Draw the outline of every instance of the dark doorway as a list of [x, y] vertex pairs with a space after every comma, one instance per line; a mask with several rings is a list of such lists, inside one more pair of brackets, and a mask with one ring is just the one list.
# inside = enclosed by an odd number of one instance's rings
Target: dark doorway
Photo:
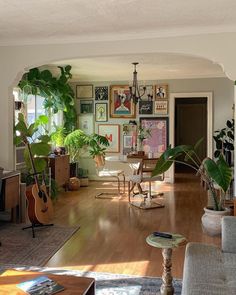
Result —
[[[200, 138], [204, 138], [203, 142], [199, 148], [198, 153], [202, 160], [207, 154], [207, 97], [200, 97], [198, 98], [176, 98], [175, 101], [175, 146], [184, 144], [189, 145], [194, 145]], [[180, 164], [176, 163], [175, 168], [175, 172], [193, 172], [192, 169]]]

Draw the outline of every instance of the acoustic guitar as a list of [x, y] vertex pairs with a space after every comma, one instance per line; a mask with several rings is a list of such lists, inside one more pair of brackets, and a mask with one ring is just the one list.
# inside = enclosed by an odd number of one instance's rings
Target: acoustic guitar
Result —
[[41, 185], [40, 185], [38, 177], [38, 174], [36, 170], [30, 145], [27, 139], [26, 138], [25, 143], [28, 149], [35, 182], [26, 192], [26, 196], [28, 201], [28, 215], [30, 220], [32, 224], [48, 224], [51, 220], [53, 217], [53, 207], [51, 199], [48, 195], [47, 192], [45, 184]]

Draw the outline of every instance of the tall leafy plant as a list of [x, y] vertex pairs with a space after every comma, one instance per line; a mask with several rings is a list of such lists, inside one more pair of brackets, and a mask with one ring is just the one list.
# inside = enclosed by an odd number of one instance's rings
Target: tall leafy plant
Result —
[[234, 120], [227, 120], [226, 125], [227, 126], [223, 128], [215, 131], [214, 134], [213, 138], [214, 138], [216, 145], [216, 149], [214, 153], [215, 158], [217, 158], [222, 154], [224, 154], [227, 162], [230, 164], [231, 160], [231, 153], [234, 149]]
[[15, 126], [15, 130], [14, 141], [15, 145], [18, 145], [22, 143], [27, 147], [24, 153], [24, 157], [27, 168], [32, 173], [34, 172], [32, 168], [29, 151], [28, 146], [31, 150], [36, 170], [39, 173], [45, 170], [47, 166], [47, 161], [45, 158], [51, 152], [51, 147], [49, 143], [50, 139], [49, 135], [41, 134], [39, 131], [39, 127], [41, 127], [45, 124], [46, 120], [46, 116], [41, 116], [35, 123], [28, 125], [25, 121], [24, 115], [20, 112], [18, 116], [18, 121]]
[[44, 107], [48, 112], [48, 114], [52, 113], [55, 114], [59, 111], [63, 111], [64, 121], [64, 127], [68, 133], [74, 130], [76, 126], [76, 109], [74, 105], [74, 93], [70, 85], [69, 86], [69, 81], [72, 77], [71, 71], [71, 67], [72, 66], [68, 65], [64, 67], [59, 66], [60, 71], [60, 75], [55, 78], [49, 70], [43, 70], [41, 71], [37, 68], [32, 68], [29, 72], [25, 74], [19, 83], [19, 86], [21, 89], [24, 97], [26, 97], [30, 94], [39, 95], [45, 98], [44, 103]]
[[[198, 146], [201, 142], [200, 140], [195, 146], [187, 145], [183, 145], [177, 146], [173, 148], [169, 147], [161, 156], [158, 160], [155, 168], [152, 174], [153, 176], [160, 175], [167, 171], [171, 166], [175, 162], [185, 165], [189, 166], [199, 174], [206, 183], [209, 189], [211, 198], [212, 198], [214, 204], [213, 209], [217, 211], [223, 210], [224, 202], [224, 198], [225, 194], [229, 187], [232, 177], [232, 171], [231, 169], [225, 160], [222, 153], [216, 161], [208, 157], [201, 161], [197, 153]], [[217, 184], [221, 190], [221, 195], [219, 199], [217, 196], [217, 192], [215, 186]], [[184, 160], [180, 160], [181, 155]]]

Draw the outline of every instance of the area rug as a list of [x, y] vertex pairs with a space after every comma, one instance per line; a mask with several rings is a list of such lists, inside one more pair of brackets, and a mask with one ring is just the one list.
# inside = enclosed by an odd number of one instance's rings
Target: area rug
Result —
[[36, 237], [32, 239], [32, 233], [31, 229], [22, 230], [23, 224], [12, 225], [0, 224], [0, 240], [2, 244], [0, 248], [0, 264], [10, 264], [38, 266], [43, 266], [63, 245], [80, 227], [63, 227], [55, 225], [54, 226], [38, 228], [35, 229], [35, 233]]
[[[95, 272], [85, 272], [77, 270], [67, 270], [51, 268], [19, 267], [9, 265], [4, 267], [5, 268], [15, 268], [21, 270], [28, 270], [41, 271], [45, 273], [51, 273], [61, 275], [69, 275], [89, 277], [95, 278], [96, 282], [96, 295], [155, 295], [160, 294], [160, 287], [162, 283], [162, 279], [157, 277], [148, 277], [134, 276], [118, 274], [105, 273]], [[181, 295], [182, 281], [177, 279], [173, 279], [173, 285], [175, 290], [174, 295]], [[4, 270], [2, 265], [0, 270]]]

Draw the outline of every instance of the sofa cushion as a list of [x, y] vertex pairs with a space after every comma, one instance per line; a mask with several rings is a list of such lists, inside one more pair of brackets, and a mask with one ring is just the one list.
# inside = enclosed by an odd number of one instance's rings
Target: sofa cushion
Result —
[[[236, 289], [235, 285], [236, 273], [235, 269], [236, 263], [236, 258], [228, 256], [229, 254], [222, 254], [221, 250], [215, 246], [195, 243], [189, 243], [186, 248], [184, 267], [183, 282], [182, 295], [225, 295], [231, 295], [236, 294]], [[231, 269], [233, 272], [232, 274]], [[231, 255], [236, 256], [232, 254]]]

